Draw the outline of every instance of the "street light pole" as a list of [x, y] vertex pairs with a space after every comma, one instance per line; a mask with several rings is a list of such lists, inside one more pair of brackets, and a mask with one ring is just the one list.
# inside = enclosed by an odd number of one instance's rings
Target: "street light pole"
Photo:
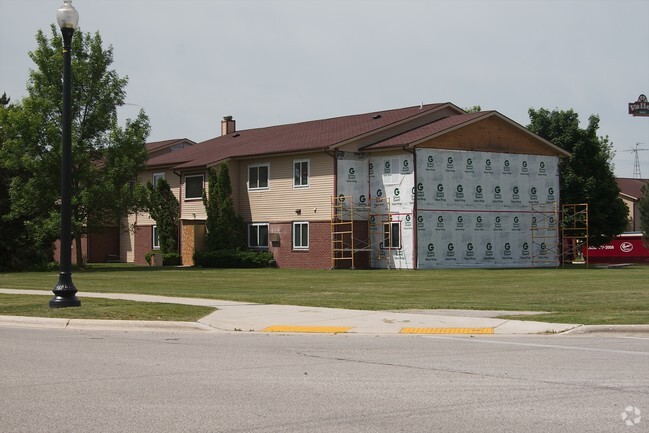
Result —
[[77, 289], [72, 281], [71, 264], [72, 229], [72, 154], [71, 150], [72, 142], [71, 77], [71, 45], [72, 37], [78, 23], [78, 12], [71, 4], [71, 0], [64, 0], [64, 4], [59, 9], [57, 13], [57, 20], [63, 36], [63, 55], [64, 59], [63, 82], [62, 141], [61, 168], [61, 224], [60, 247], [60, 269], [59, 280], [53, 291], [55, 296], [49, 301], [49, 308], [79, 307], [81, 302], [76, 298]]

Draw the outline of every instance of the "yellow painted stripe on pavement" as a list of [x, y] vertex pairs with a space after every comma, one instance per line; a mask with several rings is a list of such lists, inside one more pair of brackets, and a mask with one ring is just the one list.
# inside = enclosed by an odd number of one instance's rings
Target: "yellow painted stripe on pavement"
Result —
[[402, 334], [494, 334], [494, 328], [402, 328], [400, 332]]
[[276, 325], [265, 328], [261, 332], [285, 332], [308, 333], [344, 333], [353, 328], [351, 327], [329, 326], [302, 326], [280, 325]]

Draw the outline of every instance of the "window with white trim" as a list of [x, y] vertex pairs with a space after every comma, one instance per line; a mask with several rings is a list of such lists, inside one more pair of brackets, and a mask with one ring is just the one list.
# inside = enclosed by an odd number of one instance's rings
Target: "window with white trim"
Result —
[[154, 187], [157, 187], [158, 180], [163, 179], [165, 179], [165, 173], [163, 172], [159, 172], [157, 173], [153, 173], [152, 178], [152, 183]]
[[254, 165], [248, 167], [248, 189], [251, 190], [269, 189], [269, 164], [262, 164], [260, 165]]
[[198, 175], [189, 175], [185, 176], [185, 180], [184, 184], [185, 188], [184, 200], [195, 200], [202, 199], [203, 190], [204, 186], [204, 174]]
[[293, 250], [308, 250], [309, 246], [309, 222], [293, 222]]
[[152, 249], [160, 249], [160, 247], [158, 231], [157, 225], [153, 225], [152, 228]]
[[309, 160], [295, 160], [294, 163], [294, 188], [309, 187], [309, 177], [310, 165]]
[[268, 248], [269, 244], [268, 227], [268, 223], [253, 223], [248, 225], [248, 246], [251, 248]]
[[384, 232], [383, 249], [401, 249], [400, 222], [385, 222], [384, 225]]

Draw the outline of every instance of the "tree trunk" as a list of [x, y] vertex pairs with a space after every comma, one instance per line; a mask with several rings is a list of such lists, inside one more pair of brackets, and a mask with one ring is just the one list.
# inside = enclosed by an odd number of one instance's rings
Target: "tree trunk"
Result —
[[76, 261], [78, 269], [82, 269], [85, 268], [85, 264], [83, 256], [82, 244], [81, 239], [81, 235], [78, 234], [74, 236], [75, 241], [76, 253]]

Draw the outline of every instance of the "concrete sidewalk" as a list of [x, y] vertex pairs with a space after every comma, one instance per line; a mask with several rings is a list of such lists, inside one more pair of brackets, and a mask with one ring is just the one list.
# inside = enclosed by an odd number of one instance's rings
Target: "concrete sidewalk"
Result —
[[[78, 292], [77, 298], [102, 298], [148, 302], [170, 303], [213, 307], [219, 309], [195, 322], [120, 321], [112, 320], [56, 319], [10, 316], [0, 316], [0, 326], [54, 327], [68, 329], [109, 329], [143, 331], [161, 330], [182, 332], [191, 331], [291, 332], [348, 333], [377, 335], [394, 334], [526, 334], [559, 333], [578, 328], [579, 324], [564, 324], [501, 319], [491, 317], [508, 313], [501, 311], [488, 312], [461, 310], [429, 310], [401, 312], [356, 310], [278, 305], [267, 305], [207, 299], [171, 297], [129, 294]], [[0, 293], [32, 295], [46, 295], [52, 292], [33, 290], [0, 289]]]

